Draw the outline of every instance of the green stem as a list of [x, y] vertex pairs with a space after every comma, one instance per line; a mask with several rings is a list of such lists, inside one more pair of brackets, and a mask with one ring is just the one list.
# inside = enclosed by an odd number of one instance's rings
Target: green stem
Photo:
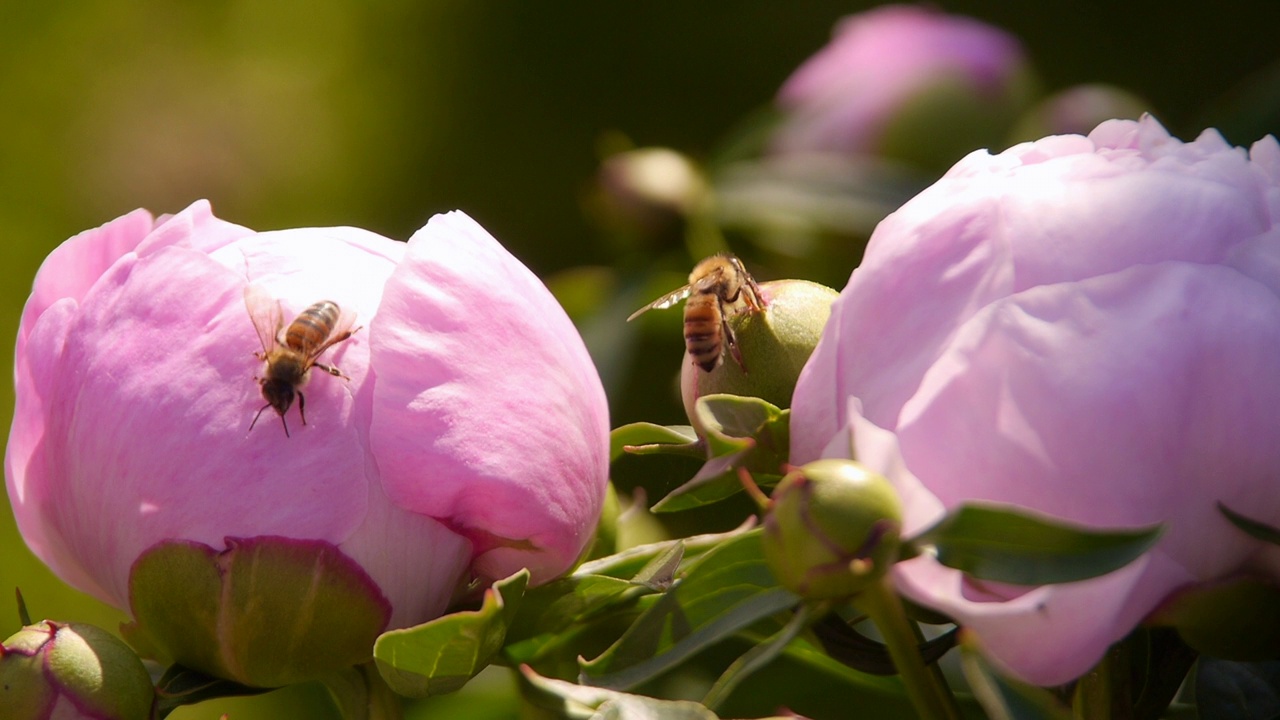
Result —
[[1128, 652], [1122, 643], [1113, 646], [1098, 664], [1077, 682], [1072, 702], [1073, 716], [1079, 720], [1128, 720], [1132, 717], [1130, 697], [1130, 689], [1121, 674], [1128, 669]]
[[857, 596], [854, 603], [870, 617], [882, 635], [891, 657], [917, 713], [922, 720], [960, 720], [959, 710], [945, 683], [926, 666], [918, 651], [917, 630], [907, 617], [901, 602], [891, 587], [887, 578], [882, 577]]

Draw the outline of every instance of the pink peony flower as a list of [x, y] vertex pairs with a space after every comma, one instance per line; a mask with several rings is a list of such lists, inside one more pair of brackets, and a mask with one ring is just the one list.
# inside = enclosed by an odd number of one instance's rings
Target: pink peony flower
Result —
[[832, 41], [795, 71], [778, 93], [777, 103], [785, 118], [771, 140], [775, 153], [815, 152], [888, 154], [914, 160], [940, 152], [957, 152], [946, 159], [948, 164], [968, 150], [1001, 140], [1030, 95], [1030, 71], [1019, 42], [1002, 30], [973, 19], [911, 5], [886, 5], [844, 19], [836, 28]]
[[[413, 625], [440, 614], [461, 582], [500, 578], [527, 566], [536, 584], [566, 572], [593, 537], [607, 479], [608, 419], [603, 388], [578, 333], [543, 284], [475, 222], [459, 211], [435, 217], [406, 244], [354, 228], [309, 228], [260, 233], [216, 219], [203, 201], [174, 216], [155, 219], [141, 209], [67, 241], [44, 262], [22, 316], [16, 351], [16, 411], [5, 461], [7, 486], [21, 533], [34, 552], [68, 583], [117, 607], [129, 608], [129, 577], [135, 559], [158, 543], [182, 539], [220, 549], [264, 536], [329, 543], [360, 566], [390, 606], [389, 628]], [[350, 380], [314, 371], [305, 390], [306, 425], [295, 402], [287, 416], [290, 438], [271, 408], [249, 429], [264, 401], [256, 377], [263, 372], [260, 343], [244, 299], [250, 282], [281, 301], [285, 324], [311, 304], [326, 298], [355, 313], [356, 334], [323, 353], [319, 361], [337, 366]]]
[[1171, 137], [1153, 118], [1104, 122], [1088, 136], [1051, 136], [998, 154], [977, 151], [879, 225], [840, 299], [792, 398], [792, 463], [853, 455], [894, 482], [905, 504], [905, 536], [935, 522], [945, 510], [970, 501], [1006, 503], [1090, 527], [1113, 528], [1165, 523], [1167, 533], [1143, 558], [1106, 576], [1069, 584], [1018, 588], [975, 582], [925, 556], [897, 565], [894, 578], [902, 593], [969, 626], [1004, 669], [1031, 682], [1054, 685], [1082, 675], [1174, 591], [1245, 572], [1278, 579], [1275, 549], [1248, 537], [1219, 514], [1218, 502], [1257, 520], [1280, 525], [1280, 365], [1280, 144], [1268, 136], [1246, 153], [1210, 130], [1188, 144]]

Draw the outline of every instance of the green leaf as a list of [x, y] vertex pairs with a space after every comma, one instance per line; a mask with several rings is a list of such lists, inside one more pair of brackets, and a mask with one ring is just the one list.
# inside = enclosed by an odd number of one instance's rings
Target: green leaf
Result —
[[695, 411], [706, 430], [707, 449], [711, 457], [691, 480], [670, 493], [653, 507], [653, 512], [672, 512], [691, 509], [721, 501], [744, 491], [736, 469], [744, 466], [758, 485], [768, 489], [780, 480], [789, 455], [789, 412], [757, 398], [714, 394], [702, 397], [697, 402]]
[[695, 413], [703, 427], [713, 455], [719, 455], [745, 447], [744, 439], [754, 438], [764, 426], [779, 419], [785, 411], [759, 398], [720, 394], [710, 394], [697, 399], [695, 406]]
[[630, 627], [616, 643], [594, 660], [581, 663], [583, 683], [614, 689], [628, 689], [674, 667], [693, 654], [754, 623], [798, 604], [799, 598], [780, 587], [764, 562], [758, 530], [734, 538], [704, 555], [687, 569], [680, 580]]
[[646, 422], [638, 422], [618, 427], [610, 433], [610, 461], [615, 461], [625, 453], [640, 454], [672, 454], [704, 458], [705, 453], [694, 430], [689, 426], [664, 426]]
[[1106, 574], [1126, 565], [1150, 549], [1162, 535], [1162, 525], [1134, 530], [1095, 531], [1032, 515], [1025, 510], [985, 505], [964, 505], [948, 513], [940, 522], [911, 540], [916, 546], [932, 546], [939, 562], [978, 579], [1028, 586], [1078, 581]]
[[1072, 720], [1072, 715], [1049, 691], [1000, 676], [985, 660], [971, 641], [961, 641], [961, 667], [974, 695], [991, 720]]
[[756, 519], [752, 517], [743, 522], [738, 528], [722, 533], [711, 533], [632, 547], [612, 555], [583, 563], [570, 577], [600, 575], [630, 580], [639, 574], [643, 568], [659, 557], [670, 552], [673, 547], [680, 546], [683, 561], [687, 562], [733, 538], [751, 531], [756, 526]]
[[1220, 502], [1216, 505], [1219, 510], [1230, 522], [1250, 536], [1270, 544], [1280, 545], [1280, 529], [1247, 517], [1235, 512]]
[[383, 633], [374, 644], [374, 658], [379, 672], [390, 687], [399, 695], [416, 698], [453, 692], [486, 667], [505, 642], [507, 630], [527, 586], [529, 574], [526, 569], [498, 582], [486, 591], [481, 609], [450, 614], [416, 627]]
[[552, 711], [555, 717], [575, 719], [624, 720], [651, 720], [656, 717], [665, 720], [717, 720], [717, 716], [707, 708], [695, 702], [664, 700], [629, 694], [542, 677], [527, 667], [521, 670], [535, 692], [533, 699], [539, 706]]
[[716, 681], [703, 699], [703, 704], [712, 709], [717, 708], [733, 691], [739, 685], [752, 674], [766, 665], [782, 653], [788, 644], [807, 628], [811, 619], [811, 605], [801, 604], [790, 621], [766, 641], [757, 645], [733, 662]]

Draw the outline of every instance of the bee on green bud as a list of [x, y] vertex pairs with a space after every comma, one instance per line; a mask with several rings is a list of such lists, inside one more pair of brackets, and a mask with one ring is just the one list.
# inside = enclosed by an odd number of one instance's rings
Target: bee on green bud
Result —
[[0, 645], [0, 706], [8, 720], [43, 720], [66, 717], [90, 717], [105, 720], [145, 720], [151, 717], [154, 693], [151, 681], [140, 659], [124, 642], [102, 629], [87, 624], [54, 622], [46, 620], [23, 628]]
[[779, 280], [760, 283], [758, 287], [763, 307], [758, 311], [730, 311], [725, 314], [733, 345], [726, 353], [734, 356], [734, 361], [720, 362], [709, 370], [698, 364], [695, 357], [687, 351], [681, 375], [681, 393], [686, 412], [692, 425], [702, 433], [694, 409], [698, 397], [720, 393], [760, 398], [780, 408], [788, 408], [800, 373], [817, 344], [830, 314], [831, 304], [839, 294], [830, 288], [804, 280]]
[[764, 521], [763, 551], [772, 571], [784, 587], [809, 600], [828, 600], [853, 596], [884, 575], [897, 556], [900, 544], [902, 509], [894, 489], [886, 479], [853, 461], [841, 459], [822, 459], [790, 471], [775, 488]]

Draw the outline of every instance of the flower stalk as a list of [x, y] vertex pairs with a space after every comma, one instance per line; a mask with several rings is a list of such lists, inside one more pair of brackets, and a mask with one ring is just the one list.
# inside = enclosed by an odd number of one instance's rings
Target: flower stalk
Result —
[[886, 577], [879, 577], [854, 599], [854, 604], [871, 619], [880, 632], [916, 711], [923, 720], [960, 720], [961, 716], [953, 695], [939, 673], [925, 664], [918, 650], [918, 630], [909, 619], [901, 602]]

